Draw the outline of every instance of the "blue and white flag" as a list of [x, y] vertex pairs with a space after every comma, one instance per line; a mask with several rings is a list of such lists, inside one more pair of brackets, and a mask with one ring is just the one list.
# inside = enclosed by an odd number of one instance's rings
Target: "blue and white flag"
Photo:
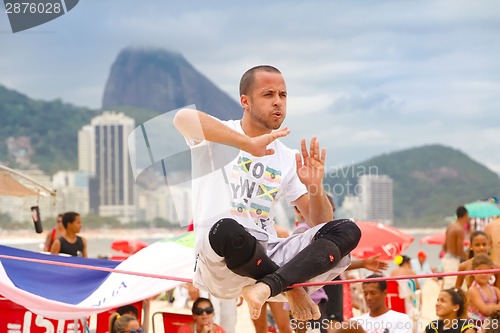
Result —
[[[32, 312], [49, 318], [66, 320], [84, 317], [155, 296], [184, 283], [159, 277], [177, 277], [181, 280], [192, 280], [194, 264], [194, 252], [192, 247], [176, 241], [166, 241], [152, 244], [121, 262], [109, 260], [74, 257], [66, 257], [22, 250], [0, 245], [0, 294], [13, 302], [25, 307]], [[113, 272], [100, 271], [82, 268], [68, 267], [72, 265], [82, 265], [107, 269], [139, 273], [143, 275], [152, 275], [156, 277], [149, 277]], [[69, 266], [64, 266], [14, 259], [14, 257], [62, 263]]]

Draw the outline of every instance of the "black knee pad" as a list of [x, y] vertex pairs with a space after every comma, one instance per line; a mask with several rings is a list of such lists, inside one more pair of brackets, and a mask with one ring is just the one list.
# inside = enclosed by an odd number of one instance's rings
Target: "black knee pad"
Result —
[[338, 246], [332, 240], [321, 237], [312, 242], [297, 254], [288, 262], [271, 274], [260, 280], [269, 286], [271, 291], [271, 296], [275, 296], [283, 291], [291, 285], [307, 281], [317, 276], [334, 268], [342, 259]]
[[335, 243], [340, 251], [341, 257], [343, 257], [350, 253], [358, 244], [361, 237], [361, 231], [354, 221], [350, 219], [341, 219], [339, 220], [335, 220], [327, 223], [321, 228], [318, 231], [314, 237], [315, 240], [321, 238], [325, 238]]
[[224, 257], [227, 266], [230, 270], [239, 275], [250, 277], [257, 280], [277, 270], [280, 267], [268, 257], [266, 251], [257, 241], [254, 236], [247, 232], [244, 227], [232, 219], [226, 218], [218, 221], [210, 230], [209, 239], [210, 245], [219, 256]]
[[214, 251], [220, 256], [225, 258], [226, 264], [230, 269], [241, 265], [249, 260], [254, 253], [257, 242], [255, 238], [246, 231], [242, 225], [241, 225], [233, 219], [227, 218], [218, 221], [211, 229], [209, 235], [209, 242]]

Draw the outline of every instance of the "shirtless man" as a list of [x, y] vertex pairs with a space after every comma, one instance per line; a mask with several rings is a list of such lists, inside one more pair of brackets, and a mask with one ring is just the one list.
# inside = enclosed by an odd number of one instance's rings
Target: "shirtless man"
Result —
[[[454, 223], [449, 225], [446, 230], [446, 239], [443, 248], [445, 254], [442, 259], [443, 272], [453, 272], [458, 271], [458, 269], [460, 262], [467, 259], [467, 255], [464, 250], [464, 239], [466, 231], [465, 227], [468, 223], [469, 219], [468, 212], [464, 206], [459, 206], [456, 211], [457, 219]], [[454, 287], [456, 279], [456, 276], [446, 276], [443, 280], [443, 289], [448, 289]]]
[[[243, 117], [237, 120], [221, 121], [202, 112], [191, 109], [180, 109], [174, 117], [174, 125], [185, 138], [191, 149], [193, 173], [193, 204], [196, 263], [193, 282], [196, 287], [221, 298], [236, 298], [243, 295], [248, 304], [252, 319], [257, 319], [266, 301], [281, 294], [285, 296], [290, 304], [292, 315], [299, 320], [319, 319], [320, 311], [308, 295], [315, 288], [287, 288], [291, 285], [307, 281], [323, 282], [331, 280], [347, 268], [350, 262], [349, 254], [357, 245], [362, 234], [353, 220], [333, 220], [332, 209], [323, 187], [326, 149], [320, 149], [318, 140], [313, 136], [308, 150], [305, 140], [301, 140], [301, 153], [292, 150], [278, 140], [291, 132], [287, 127], [280, 128], [286, 116], [287, 91], [285, 81], [280, 71], [273, 66], [256, 66], [245, 73], [240, 80], [240, 102], [243, 108]], [[285, 239], [279, 239], [273, 226], [273, 217], [276, 204], [280, 198], [297, 207], [311, 227], [308, 231]]]
[[493, 221], [486, 225], [484, 230], [489, 237], [491, 244], [491, 257], [496, 267], [500, 267], [500, 217], [496, 217]]

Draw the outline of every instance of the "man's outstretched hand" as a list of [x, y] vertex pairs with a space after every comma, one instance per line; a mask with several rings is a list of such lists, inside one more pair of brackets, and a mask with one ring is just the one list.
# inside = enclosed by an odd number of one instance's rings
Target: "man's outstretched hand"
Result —
[[363, 267], [376, 273], [380, 273], [388, 268], [388, 264], [385, 262], [378, 259], [380, 255], [380, 253], [379, 253], [364, 260], [363, 265]]
[[321, 189], [324, 176], [324, 167], [326, 155], [326, 149], [324, 148], [320, 149], [319, 142], [315, 136], [311, 139], [309, 150], [307, 148], [305, 139], [301, 139], [301, 154], [297, 153], [296, 156], [296, 161], [297, 173], [300, 180], [308, 189], [308, 191], [317, 191], [320, 187]]
[[272, 149], [268, 149], [267, 146], [271, 143], [277, 139], [289, 135], [290, 131], [287, 126], [283, 128], [270, 133], [251, 138], [245, 143], [240, 146], [240, 149], [249, 153], [254, 156], [259, 157], [273, 154], [276, 152]]

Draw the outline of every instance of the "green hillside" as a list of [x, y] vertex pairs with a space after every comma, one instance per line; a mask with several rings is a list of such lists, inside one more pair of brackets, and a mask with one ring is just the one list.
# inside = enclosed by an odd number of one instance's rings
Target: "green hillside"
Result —
[[[0, 85], [0, 163], [16, 168], [29, 168], [37, 166], [49, 174], [52, 174], [59, 170], [76, 170], [78, 162], [77, 158], [78, 130], [90, 122], [91, 118], [101, 114], [102, 110], [92, 110], [87, 108], [79, 107], [58, 100], [54, 101], [40, 101], [31, 99], [24, 95]], [[137, 125], [155, 117], [159, 112], [129, 107], [114, 108], [114, 111], [121, 112], [135, 119]], [[19, 138], [24, 136], [29, 138], [31, 150], [19, 148], [9, 151], [7, 142], [8, 138]], [[16, 156], [29, 154], [30, 165], [21, 165]]]
[[60, 170], [77, 169], [77, 132], [83, 125], [87, 124], [96, 113], [88, 109], [71, 105], [58, 100], [48, 102], [31, 99], [24, 95], [0, 85], [0, 161], [14, 167], [24, 167], [17, 162], [13, 151], [8, 151], [7, 138], [17, 138], [25, 136], [29, 137], [32, 150], [28, 149], [24, 152], [21, 148], [15, 152], [17, 156], [28, 153], [32, 165], [36, 164], [43, 170], [50, 173]]
[[500, 194], [500, 180], [499, 176], [458, 150], [439, 145], [429, 145], [374, 157], [364, 162], [331, 172], [325, 183], [332, 188], [342, 186], [346, 189], [337, 197], [341, 204], [345, 193], [354, 194], [357, 177], [363, 174], [372, 174], [387, 175], [393, 179], [394, 189], [394, 221], [396, 225], [405, 226], [442, 225], [444, 217], [453, 215], [457, 206], [473, 201]]

